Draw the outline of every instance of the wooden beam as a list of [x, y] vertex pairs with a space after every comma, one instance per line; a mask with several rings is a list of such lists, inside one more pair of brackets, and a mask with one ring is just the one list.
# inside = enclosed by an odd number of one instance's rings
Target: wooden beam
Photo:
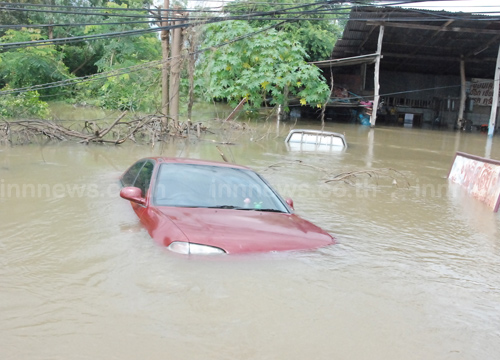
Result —
[[377, 27], [373, 27], [367, 34], [363, 41], [360, 44], [357, 49], [357, 52], [359, 52], [363, 47], [369, 39], [372, 33], [376, 28]]
[[364, 91], [365, 91], [366, 87], [366, 82], [367, 64], [365, 63], [361, 65], [360, 73], [361, 79], [361, 90]]
[[499, 48], [496, 65], [495, 71], [495, 75], [493, 85], [493, 94], [492, 105], [489, 123], [488, 130], [488, 137], [493, 137], [496, 125], [496, 121], [498, 105], [499, 98], [500, 76], [500, 45]]
[[[447, 56], [422, 55], [414, 55], [408, 54], [392, 53], [384, 52], [384, 56], [388, 57], [403, 58], [417, 59], [421, 60], [442, 61], [455, 62], [459, 60], [459, 57]], [[497, 60], [493, 58], [480, 58], [482, 59], [465, 58], [466, 62], [473, 63], [477, 63], [494, 62]]]
[[417, 24], [407, 23], [389, 22], [381, 21], [382, 22], [367, 21], [366, 24], [370, 26], [381, 26], [402, 28], [409, 29], [426, 30], [446, 32], [457, 32], [468, 33], [485, 34], [498, 35], [498, 30], [482, 29], [471, 28], [457, 27], [446, 27], [430, 25]]
[[460, 68], [461, 86], [461, 90], [460, 103], [458, 117], [457, 122], [458, 128], [465, 125], [463, 121], [464, 120], [463, 118], [465, 110], [466, 94], [466, 82], [465, 65], [465, 61], [463, 57], [462, 57], [460, 61]]
[[368, 30], [352, 29], [350, 29], [349, 32], [362, 33], [369, 33], [371, 30], [372, 29]]
[[[445, 24], [441, 26], [440, 30], [436, 30], [430, 37], [426, 37], [424, 41], [421, 41], [417, 46], [416, 45], [411, 53], [413, 55], [414, 55], [420, 52], [421, 49], [426, 46], [441, 33], [441, 29], [442, 29], [447, 27], [454, 22], [454, 20], [448, 20]], [[401, 69], [401, 66], [404, 66], [406, 62], [402, 62], [404, 63], [399, 64], [397, 68], [394, 70], [399, 70], [400, 67]]]
[[466, 57], [475, 56], [484, 51], [494, 44], [497, 44], [500, 40], [500, 35], [497, 35], [487, 42], [477, 47], [469, 53], [466, 56]]
[[[358, 47], [357, 49], [358, 53], [363, 47], [369, 39], [371, 35], [376, 28], [377, 27], [372, 27], [374, 28], [371, 28], [365, 38]], [[388, 14], [384, 14], [383, 17], [384, 18], [386, 18]]]
[[372, 108], [372, 112], [370, 121], [371, 127], [375, 126], [379, 100], [380, 96], [379, 95], [380, 84], [379, 83], [380, 63], [381, 59], [382, 45], [384, 33], [384, 25], [380, 26], [378, 41], [377, 50], [377, 56], [375, 64], [374, 81], [374, 99]]

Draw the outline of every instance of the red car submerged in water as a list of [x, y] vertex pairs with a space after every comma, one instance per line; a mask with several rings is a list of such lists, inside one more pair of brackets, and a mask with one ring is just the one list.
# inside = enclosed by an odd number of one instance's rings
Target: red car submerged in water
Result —
[[121, 177], [122, 188], [120, 194], [122, 198], [130, 201], [135, 212], [153, 239], [173, 251], [184, 254], [210, 254], [263, 252], [308, 249], [318, 248], [335, 243], [334, 238], [322, 229], [294, 214], [292, 200], [284, 201], [261, 176], [248, 168], [232, 164], [190, 159], [157, 157], [141, 159], [131, 166]]

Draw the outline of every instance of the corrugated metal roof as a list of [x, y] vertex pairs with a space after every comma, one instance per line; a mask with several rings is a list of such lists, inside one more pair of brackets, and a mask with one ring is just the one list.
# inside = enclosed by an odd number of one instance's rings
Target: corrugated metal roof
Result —
[[460, 57], [465, 58], [467, 77], [492, 78], [494, 74], [497, 55], [500, 43], [500, 19], [496, 17], [439, 11], [366, 6], [354, 8], [351, 12], [350, 18], [344, 30], [342, 38], [337, 41], [332, 53], [332, 60], [376, 53], [380, 24], [385, 26], [382, 50], [381, 70], [388, 70], [455, 75], [460, 73]]

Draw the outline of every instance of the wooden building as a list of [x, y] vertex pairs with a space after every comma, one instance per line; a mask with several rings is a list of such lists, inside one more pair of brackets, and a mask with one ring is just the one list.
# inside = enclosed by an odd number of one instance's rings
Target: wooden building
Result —
[[[334, 90], [327, 106], [327, 116], [335, 118], [339, 115], [350, 116], [352, 122], [371, 106], [374, 110], [370, 120], [372, 126], [381, 123], [415, 127], [443, 127], [487, 130], [489, 124], [491, 135], [498, 116], [491, 104], [498, 103], [498, 82], [493, 87], [493, 79], [499, 77], [500, 57], [500, 17], [485, 16], [459, 12], [430, 11], [389, 7], [363, 7], [353, 8], [342, 36], [336, 43], [330, 60], [313, 63], [321, 68], [330, 85], [333, 76]], [[374, 102], [367, 106], [366, 101]]]

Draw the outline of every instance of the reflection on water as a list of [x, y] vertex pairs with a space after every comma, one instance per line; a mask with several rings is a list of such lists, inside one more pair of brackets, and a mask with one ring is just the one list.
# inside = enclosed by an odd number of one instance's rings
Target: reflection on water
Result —
[[[229, 131], [223, 136], [237, 143], [233, 146], [220, 146], [229, 158], [260, 171], [283, 195], [293, 197], [297, 212], [337, 236], [338, 245], [310, 252], [207, 258], [188, 258], [171, 253], [157, 245], [140, 225], [128, 203], [118, 197], [117, 177], [137, 158], [154, 155], [177, 156], [221, 160], [212, 140], [222, 140], [216, 136], [199, 142], [179, 140], [152, 148], [129, 143], [119, 147], [63, 144], [0, 148], [0, 359], [307, 359], [494, 359], [500, 357], [500, 217], [445, 180], [456, 150], [483, 156], [488, 151], [492, 158], [500, 159], [500, 145], [496, 137], [489, 146], [483, 135], [393, 128], [370, 128], [352, 125], [330, 124], [324, 130], [345, 133], [349, 146], [343, 153], [289, 151], [283, 141], [291, 124], [282, 121], [279, 136], [275, 137], [275, 124], [251, 122], [252, 131], [244, 134]], [[356, 186], [340, 183], [323, 183], [328, 174], [392, 167], [409, 179], [410, 187], [392, 185], [391, 179], [359, 179]], [[310, 124], [297, 124], [302, 128], [321, 128]], [[280, 162], [287, 166], [269, 167]]]

